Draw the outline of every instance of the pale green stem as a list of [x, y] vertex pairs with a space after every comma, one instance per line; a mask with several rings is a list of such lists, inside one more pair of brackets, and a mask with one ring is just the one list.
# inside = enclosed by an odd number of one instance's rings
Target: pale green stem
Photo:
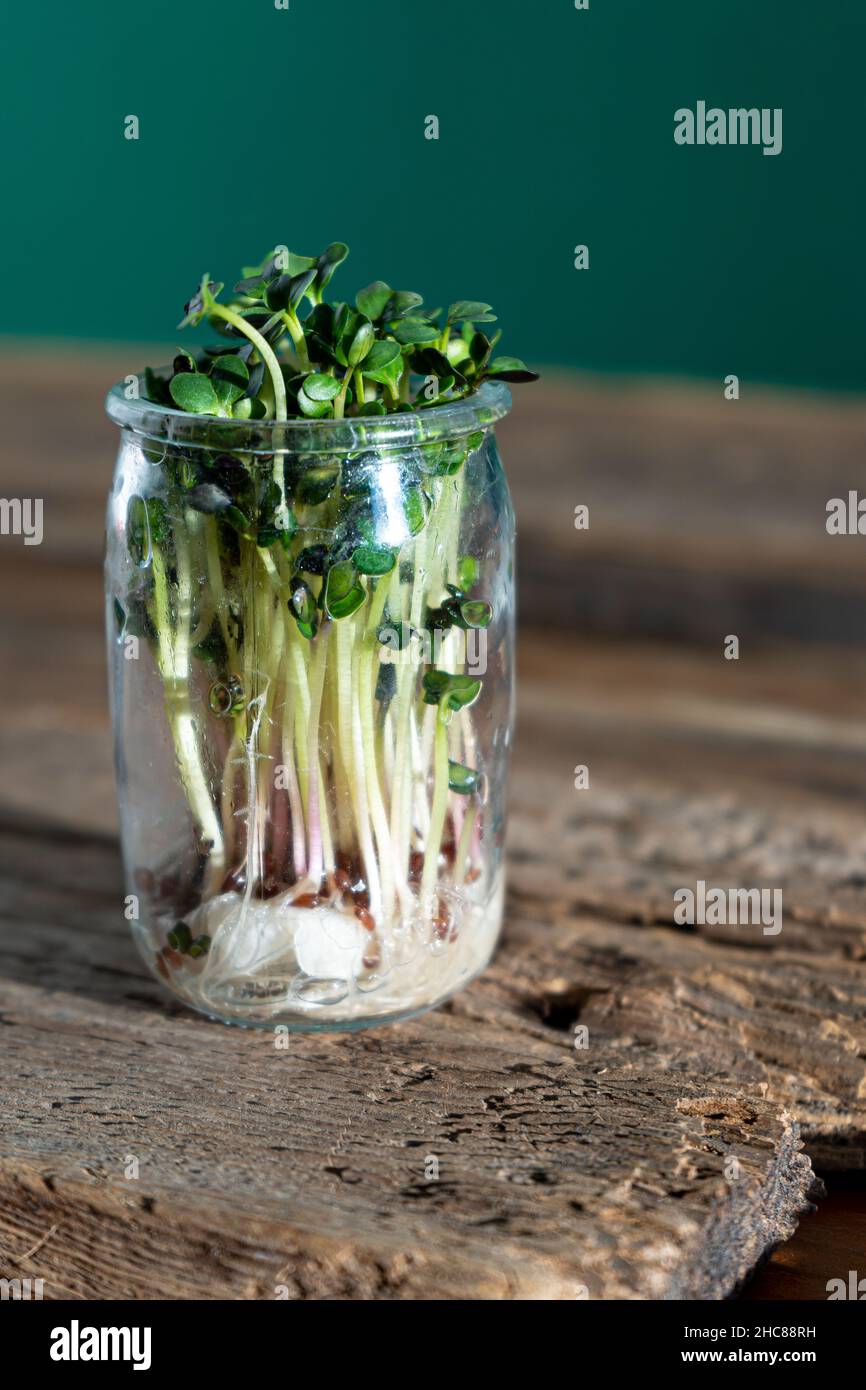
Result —
[[310, 683], [310, 711], [308, 725], [307, 764], [310, 771], [308, 829], [309, 839], [308, 876], [315, 884], [321, 881], [323, 870], [323, 855], [320, 805], [321, 783], [319, 753], [319, 723], [326, 664], [329, 630], [326, 625], [320, 632], [317, 638]]
[[473, 800], [465, 811], [455, 857], [455, 883], [458, 887], [464, 884], [469, 864], [469, 857], [473, 830], [477, 817], [477, 806]]
[[282, 758], [285, 774], [291, 824], [293, 855], [293, 868], [296, 881], [304, 877], [306, 871], [305, 824], [293, 746], [294, 732], [297, 708], [290, 657], [287, 653], [285, 661], [284, 710], [282, 726]]
[[276, 420], [285, 422], [287, 418], [287, 405], [285, 385], [279, 361], [267, 340], [240, 315], [225, 305], [214, 303], [210, 312], [228, 322], [252, 342], [264, 361], [272, 381], [274, 393]]
[[209, 586], [212, 593], [220, 627], [227, 650], [229, 666], [233, 667], [236, 662], [236, 651], [234, 641], [230, 632], [228, 619], [229, 615], [218, 545], [217, 523], [214, 516], [205, 516], [204, 521], [204, 528], [206, 551], [206, 558]]
[[264, 692], [259, 690], [261, 682], [255, 664], [258, 653], [264, 649], [262, 626], [262, 599], [255, 560], [256, 550], [250, 542], [241, 541], [241, 560], [245, 571], [244, 600], [245, 615], [243, 688], [246, 705], [247, 734], [244, 741], [245, 751], [247, 796], [246, 817], [247, 832], [244, 907], [249, 904], [255, 881], [262, 875], [264, 855], [264, 828], [259, 791], [259, 733], [265, 710], [267, 685]]
[[374, 692], [373, 683], [373, 667], [378, 647], [376, 632], [383, 613], [389, 586], [380, 578], [370, 603], [366, 632], [360, 640], [357, 661], [357, 701], [360, 708], [364, 766], [371, 817], [378, 847], [382, 889], [383, 923], [388, 924], [393, 909], [394, 887], [394, 871], [392, 842], [381, 792], [376, 752], [373, 710]]
[[352, 686], [353, 663], [352, 652], [354, 622], [353, 618], [344, 618], [337, 623], [338, 695], [341, 750], [350, 790], [372, 913], [377, 920], [381, 913], [381, 893], [378, 869], [370, 827], [364, 766], [364, 749], [358, 700]]
[[292, 340], [301, 370], [306, 373], [310, 368], [310, 362], [304, 332], [296, 314], [293, 310], [288, 309], [283, 313], [283, 318]]
[[399, 388], [399, 399], [401, 403], [408, 403], [410, 399], [411, 375], [408, 365], [404, 363], [404, 367], [400, 377]]
[[343, 419], [344, 415], [346, 398], [351, 381], [352, 373], [347, 369], [343, 378], [340, 391], [334, 402], [334, 419]]
[[201, 756], [189, 695], [189, 639], [192, 601], [188, 554], [180, 526], [174, 528], [179, 590], [175, 641], [172, 645], [168, 580], [161, 551], [154, 545], [152, 555], [158, 650], [157, 658], [166, 693], [166, 703], [179, 769], [191, 809], [203, 841], [210, 843], [207, 874], [209, 882], [221, 873], [224, 863], [224, 841]]
[[335, 660], [330, 660], [326, 680], [327, 715], [337, 827], [338, 844], [348, 853], [355, 843], [353, 815], [347, 773], [343, 760], [340, 739], [338, 735], [339, 721], [339, 710], [337, 680], [337, 664]]
[[240, 732], [240, 725], [245, 722], [242, 716], [236, 716], [233, 733], [224, 763], [220, 801], [220, 813], [224, 830], [226, 863], [233, 853], [236, 836], [234, 824], [235, 798], [237, 775], [236, 768], [243, 758], [243, 738]]
[[[273, 388], [276, 421], [287, 422], [287, 402], [284, 379], [279, 361], [270, 345], [262, 334], [248, 324], [244, 318], [233, 310], [222, 304], [214, 303], [211, 312], [222, 318], [238, 330], [252, 342], [267, 367]], [[286, 503], [281, 455], [277, 453], [274, 458], [273, 467], [273, 477], [280, 494], [280, 514], [285, 518]], [[269, 572], [272, 581], [275, 573], [272, 568]]]
[[[261, 759], [260, 794], [265, 824], [271, 825], [273, 820], [272, 809], [274, 786], [272, 767], [279, 755], [279, 742], [276, 731], [275, 708], [278, 692], [284, 645], [284, 627], [267, 593], [262, 598], [266, 616], [265, 631], [267, 640], [266, 655], [266, 674], [267, 680], [265, 714], [267, 726], [265, 737], [265, 757]], [[276, 744], [277, 753], [272, 752]]]
[[447, 808], [449, 785], [447, 708], [440, 702], [436, 714], [436, 727], [434, 743], [434, 785], [430, 816], [430, 826], [427, 838], [420, 893], [422, 908], [425, 912], [431, 912], [438, 871], [438, 864]]
[[307, 671], [302, 644], [307, 642], [298, 631], [294, 620], [286, 608], [285, 615], [287, 627], [292, 693], [295, 703], [295, 744], [298, 773], [305, 809], [309, 807], [309, 771], [307, 765], [307, 732], [310, 716], [310, 695]]

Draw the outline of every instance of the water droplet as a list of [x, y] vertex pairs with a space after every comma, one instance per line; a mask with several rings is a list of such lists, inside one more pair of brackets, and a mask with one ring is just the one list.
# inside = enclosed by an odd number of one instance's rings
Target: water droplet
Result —
[[350, 991], [349, 981], [342, 979], [314, 979], [307, 977], [296, 979], [292, 987], [291, 995], [301, 1003], [320, 1006], [337, 1004], [346, 998]]
[[373, 968], [367, 968], [356, 976], [355, 985], [359, 992], [370, 993], [381, 987], [387, 979], [390, 973], [390, 967], [384, 962]]
[[141, 569], [149, 569], [152, 559], [152, 537], [147, 505], [144, 498], [136, 494], [130, 498], [127, 509], [127, 533], [129, 550], [135, 564]]
[[225, 678], [215, 681], [208, 690], [208, 706], [212, 713], [218, 717], [225, 718], [244, 707], [244, 694], [242, 682], [238, 676], [230, 675]]

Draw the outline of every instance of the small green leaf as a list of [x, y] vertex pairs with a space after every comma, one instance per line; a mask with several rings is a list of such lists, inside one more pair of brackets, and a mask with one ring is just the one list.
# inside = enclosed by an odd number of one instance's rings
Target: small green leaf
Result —
[[219, 401], [213, 385], [208, 377], [203, 374], [183, 372], [172, 378], [169, 388], [173, 400], [183, 410], [189, 413], [204, 415], [217, 415], [219, 410]]
[[296, 562], [296, 571], [319, 576], [323, 575], [325, 571], [328, 553], [327, 547], [321, 543], [303, 549], [298, 556]]
[[539, 379], [538, 374], [529, 370], [519, 357], [502, 356], [492, 360], [485, 370], [485, 376], [489, 379], [508, 381], [517, 383], [534, 381]]
[[221, 283], [209, 281], [209, 277], [206, 273], [202, 278], [197, 291], [184, 307], [184, 317], [177, 327], [198, 326], [203, 318], [212, 311], [216, 299], [223, 287]]
[[245, 362], [238, 355], [229, 354], [218, 357], [214, 363], [210, 377], [214, 391], [221, 405], [226, 409], [231, 406], [243, 396], [249, 383], [249, 371]]
[[403, 371], [403, 356], [399, 345], [390, 339], [374, 342], [362, 365], [362, 372], [365, 377], [389, 388], [392, 394], [396, 394]]
[[261, 274], [257, 272], [243, 278], [234, 285], [233, 290], [234, 294], [258, 300], [262, 299], [267, 286], [267, 281]]
[[481, 690], [482, 682], [464, 675], [451, 675], [447, 697], [449, 708], [455, 711], [470, 705], [476, 700]]
[[411, 355], [410, 362], [412, 371], [422, 376], [433, 376], [440, 380], [450, 375], [453, 377], [454, 369], [448, 358], [437, 348], [428, 346], [420, 348]]
[[304, 322], [304, 332], [311, 360], [327, 364], [335, 360], [335, 313], [332, 304], [320, 303], [314, 307]]
[[403, 505], [408, 528], [411, 535], [417, 535], [423, 528], [426, 523], [431, 507], [431, 501], [427, 494], [417, 485], [412, 485], [405, 491]]
[[329, 465], [325, 464], [306, 469], [301, 476], [297, 485], [297, 499], [305, 505], [318, 505], [327, 500], [338, 480], [340, 475], [340, 465]]
[[182, 953], [186, 953], [192, 943], [192, 937], [190, 929], [184, 921], [178, 921], [173, 929], [168, 934], [167, 939], [169, 944], [173, 949]]
[[268, 287], [264, 294], [264, 301], [268, 308], [276, 313], [285, 313], [286, 309], [296, 310], [303, 297], [316, 277], [316, 270], [304, 270], [298, 275], [279, 275]]
[[291, 579], [289, 608], [296, 620], [299, 630], [303, 636], [310, 640], [315, 636], [318, 624], [318, 611], [315, 598], [309, 586], [302, 580], [296, 576]]
[[331, 401], [339, 394], [341, 383], [337, 378], [324, 373], [311, 373], [303, 379], [303, 390], [308, 398], [314, 401]]
[[224, 512], [224, 517], [232, 526], [236, 531], [245, 536], [249, 536], [251, 529], [251, 523], [248, 517], [235, 505], [230, 505]]
[[206, 954], [209, 950], [211, 943], [211, 937], [206, 934], [202, 934], [192, 941], [187, 950], [187, 954], [191, 957], [198, 958]]
[[467, 456], [467, 450], [464, 443], [458, 442], [439, 445], [429, 445], [425, 446], [421, 465], [426, 473], [436, 476], [452, 476], [460, 470]]
[[454, 623], [453, 614], [447, 606], [428, 608], [424, 625], [431, 631], [447, 631]]
[[316, 270], [312, 267], [294, 275], [284, 273], [269, 284], [265, 293], [265, 302], [270, 310], [281, 312], [288, 310], [295, 310], [309, 287], [316, 278]]
[[423, 304], [423, 297], [415, 292], [401, 291], [393, 291], [382, 313], [382, 317], [385, 322], [391, 322], [404, 318]]
[[392, 296], [392, 292], [389, 286], [381, 281], [376, 281], [356, 293], [355, 303], [359, 311], [375, 322], [381, 317]]
[[327, 575], [325, 591], [325, 607], [329, 617], [336, 620], [351, 616], [365, 600], [366, 592], [359, 580], [354, 566], [351, 562], [343, 561], [331, 567]]
[[471, 629], [486, 629], [490, 624], [493, 614], [492, 607], [487, 601], [456, 601], [447, 605], [456, 625], [466, 630]]
[[463, 795], [470, 795], [476, 791], [479, 779], [477, 771], [453, 760], [449, 760], [449, 788], [456, 793]]
[[417, 318], [407, 317], [398, 323], [394, 331], [394, 336], [401, 345], [406, 346], [432, 344], [438, 341], [439, 333], [436, 327]]
[[330, 281], [336, 268], [349, 256], [349, 247], [343, 242], [334, 242], [329, 245], [323, 253], [319, 256], [316, 264], [317, 274], [316, 284], [317, 298], [321, 298], [321, 293]]
[[346, 355], [346, 364], [349, 369], [353, 369], [362, 363], [374, 345], [375, 339], [375, 331], [371, 323], [365, 321], [359, 327], [353, 338]]
[[[237, 292], [256, 294], [256, 286], [263, 288], [281, 274], [295, 276], [315, 266], [315, 258], [294, 253], [285, 248], [279, 248], [269, 253], [258, 267], [243, 267], [245, 279], [234, 287]], [[248, 288], [241, 289], [241, 285]]]
[[424, 702], [431, 705], [442, 704], [448, 711], [456, 711], [473, 703], [481, 691], [481, 681], [467, 676], [454, 674], [433, 669], [425, 672], [423, 679]]
[[297, 403], [302, 414], [309, 418], [321, 418], [332, 414], [332, 406], [329, 398], [311, 398], [307, 392], [305, 386], [301, 386], [297, 393]]
[[463, 373], [474, 366], [470, 356], [468, 342], [462, 337], [450, 337], [446, 349], [446, 354], [450, 366]]
[[356, 548], [352, 556], [352, 564], [361, 575], [380, 576], [390, 573], [393, 569], [396, 562], [396, 551], [390, 547], [367, 544]]
[[[348, 304], [340, 304], [333, 317], [334, 353], [342, 366], [349, 366], [349, 354], [355, 339], [364, 324], [368, 325], [372, 334], [366, 344], [366, 351], [371, 346], [375, 333], [368, 319]], [[362, 335], [359, 347], [363, 348], [366, 335]]]
[[491, 312], [491, 306], [480, 301], [460, 300], [450, 306], [448, 312], [448, 322], [469, 321], [475, 323], [491, 322], [496, 321], [496, 315]]
[[492, 351], [492, 343], [483, 332], [479, 331], [473, 334], [469, 344], [470, 357], [479, 371], [485, 367]]
[[469, 592], [477, 581], [479, 572], [479, 564], [475, 557], [467, 555], [459, 558], [457, 569], [457, 586], [462, 593]]
[[448, 691], [450, 678], [448, 673], [433, 669], [425, 672], [422, 683], [424, 702], [430, 705], [437, 705]]

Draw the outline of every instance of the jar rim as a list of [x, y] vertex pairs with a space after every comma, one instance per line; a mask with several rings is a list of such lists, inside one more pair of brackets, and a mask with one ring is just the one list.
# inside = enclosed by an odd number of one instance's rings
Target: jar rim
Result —
[[342, 419], [238, 420], [191, 414], [139, 398], [127, 399], [125, 380], [111, 387], [104, 404], [111, 421], [151, 440], [224, 451], [272, 454], [276, 452], [315, 453], [374, 447], [384, 449], [414, 446], [442, 439], [460, 437], [491, 426], [506, 415], [511, 406], [511, 394], [504, 382], [485, 382], [476, 392], [458, 401], [418, 411]]

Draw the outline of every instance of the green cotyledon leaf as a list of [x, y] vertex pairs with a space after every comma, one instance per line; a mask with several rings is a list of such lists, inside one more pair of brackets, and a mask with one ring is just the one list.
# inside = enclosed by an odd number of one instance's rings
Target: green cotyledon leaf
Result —
[[342, 561], [331, 567], [327, 575], [325, 587], [325, 608], [329, 617], [338, 620], [351, 616], [364, 602], [366, 595], [364, 587], [353, 564], [348, 561]]

